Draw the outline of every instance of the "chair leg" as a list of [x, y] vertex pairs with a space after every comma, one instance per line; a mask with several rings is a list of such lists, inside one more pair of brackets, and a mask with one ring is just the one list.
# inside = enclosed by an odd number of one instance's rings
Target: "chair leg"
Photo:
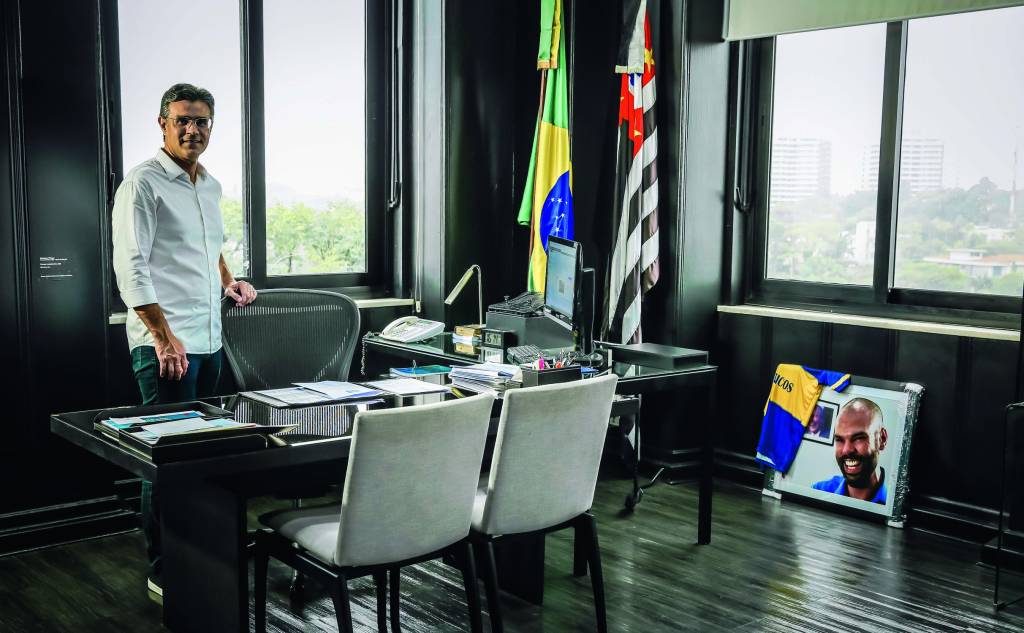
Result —
[[607, 633], [606, 611], [602, 570], [596, 521], [592, 514], [588, 513], [584, 515], [589, 526], [590, 536], [589, 540], [590, 550], [588, 559], [591, 575], [597, 621], [597, 629], [599, 633]]
[[462, 572], [464, 586], [466, 593], [470, 619], [470, 628], [472, 633], [482, 633], [483, 628], [479, 588], [472, 545], [466, 540], [457, 546], [460, 565]]
[[481, 554], [480, 558], [487, 600], [488, 611], [492, 633], [503, 633], [503, 623], [501, 614], [495, 557], [493, 543], [489, 539], [478, 545], [478, 550]]
[[254, 578], [255, 628], [256, 633], [265, 633], [266, 629], [267, 603], [267, 580], [269, 560], [266, 547], [262, 540], [261, 535], [257, 533], [254, 551]]
[[373, 574], [376, 591], [377, 607], [377, 621], [378, 633], [388, 633], [387, 624], [387, 571], [383, 570]]
[[392, 633], [400, 633], [400, 574], [401, 568], [397, 567], [389, 570], [390, 618]]
[[587, 575], [587, 559], [589, 552], [588, 542], [589, 540], [589, 529], [583, 521], [577, 521], [574, 526], [573, 547], [573, 577], [581, 577]]
[[[293, 570], [291, 583], [289, 589], [289, 598], [293, 601], [301, 600], [304, 594], [305, 582], [305, 576], [297, 570]], [[299, 498], [292, 498], [292, 509], [301, 509], [303, 501]]]
[[329, 591], [335, 608], [338, 627], [340, 633], [353, 633], [349, 594], [347, 586], [347, 579], [342, 575], [336, 583], [330, 583]]

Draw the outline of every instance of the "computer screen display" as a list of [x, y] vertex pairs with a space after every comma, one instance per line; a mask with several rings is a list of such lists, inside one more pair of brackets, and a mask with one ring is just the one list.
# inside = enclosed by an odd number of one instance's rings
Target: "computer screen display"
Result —
[[571, 321], [573, 316], [576, 293], [577, 277], [579, 273], [580, 259], [580, 247], [579, 243], [550, 236], [548, 240], [547, 262], [544, 299], [546, 305], [550, 310]]

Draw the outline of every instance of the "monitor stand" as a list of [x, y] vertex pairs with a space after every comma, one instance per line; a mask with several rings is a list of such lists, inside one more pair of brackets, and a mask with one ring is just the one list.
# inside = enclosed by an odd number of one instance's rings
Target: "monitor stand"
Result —
[[534, 316], [521, 316], [489, 311], [486, 316], [486, 328], [491, 329], [507, 330], [515, 333], [517, 346], [529, 344], [545, 349], [556, 348], [572, 348], [574, 344], [571, 326], [550, 315], [545, 314]]

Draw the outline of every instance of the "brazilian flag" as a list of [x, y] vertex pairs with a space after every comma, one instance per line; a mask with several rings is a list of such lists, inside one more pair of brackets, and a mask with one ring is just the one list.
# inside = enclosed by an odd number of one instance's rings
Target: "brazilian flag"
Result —
[[572, 240], [574, 232], [573, 198], [571, 188], [571, 173], [567, 71], [564, 35], [562, 31], [562, 0], [541, 0], [541, 31], [537, 66], [541, 73], [540, 107], [524, 192], [517, 220], [522, 225], [529, 225], [531, 233], [527, 290], [544, 292], [548, 237], [552, 235]]

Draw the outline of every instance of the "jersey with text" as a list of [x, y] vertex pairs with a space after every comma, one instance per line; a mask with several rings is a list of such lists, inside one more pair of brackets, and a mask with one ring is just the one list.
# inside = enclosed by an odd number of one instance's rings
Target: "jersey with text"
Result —
[[756, 459], [760, 463], [785, 474], [790, 468], [821, 393], [825, 386], [837, 392], [844, 390], [850, 383], [850, 375], [839, 372], [815, 369], [793, 364], [780, 364], [776, 370], [768, 399], [765, 406], [761, 434], [758, 445]]

